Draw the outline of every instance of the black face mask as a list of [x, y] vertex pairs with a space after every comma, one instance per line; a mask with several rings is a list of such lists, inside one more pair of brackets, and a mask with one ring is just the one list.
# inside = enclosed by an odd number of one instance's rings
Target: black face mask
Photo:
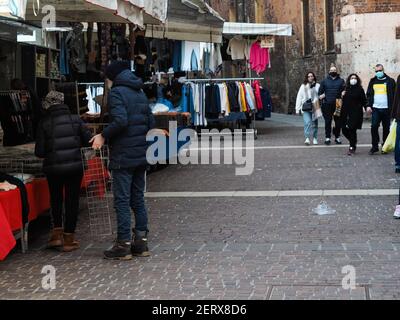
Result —
[[336, 72], [330, 72], [329, 75], [334, 78], [338, 76], [338, 73]]

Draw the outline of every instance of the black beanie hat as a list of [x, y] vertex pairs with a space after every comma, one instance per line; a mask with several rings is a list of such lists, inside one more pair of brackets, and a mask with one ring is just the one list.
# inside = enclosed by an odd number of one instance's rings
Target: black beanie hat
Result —
[[130, 70], [130, 63], [127, 61], [113, 61], [106, 69], [105, 74], [108, 79], [112, 81], [114, 81], [117, 76], [122, 72], [126, 70]]

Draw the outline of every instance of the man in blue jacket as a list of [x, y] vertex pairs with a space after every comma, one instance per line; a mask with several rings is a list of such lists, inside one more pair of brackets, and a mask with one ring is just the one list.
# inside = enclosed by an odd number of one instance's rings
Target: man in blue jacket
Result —
[[[369, 154], [373, 155], [379, 151], [379, 144], [380, 140], [379, 133], [379, 129], [381, 122], [383, 127], [383, 139], [382, 146], [383, 146], [389, 134], [392, 109], [395, 96], [396, 84], [395, 80], [391, 78], [384, 72], [384, 68], [382, 64], [378, 64], [375, 68], [376, 76], [370, 80], [367, 92], [367, 101], [368, 105], [367, 110], [368, 114], [372, 115], [371, 136], [372, 134], [372, 147]], [[382, 155], [386, 153], [382, 151]]]
[[[104, 252], [104, 258], [115, 260], [130, 260], [133, 256], [149, 256], [147, 241], [148, 227], [148, 218], [144, 200], [145, 174], [147, 165], [146, 154], [148, 146], [146, 135], [154, 126], [155, 122], [146, 96], [143, 91], [143, 81], [130, 71], [129, 62], [116, 61], [109, 66], [105, 73], [111, 88], [108, 100], [110, 123], [103, 133], [93, 138], [93, 148], [98, 149], [102, 147], [107, 140], [110, 151], [110, 162], [109, 167], [112, 173], [113, 179], [114, 206], [117, 215], [118, 233], [117, 241], [111, 249]], [[131, 231], [131, 208], [135, 214], [135, 225], [133, 242]]]
[[335, 136], [335, 140], [336, 144], [342, 144], [340, 136], [341, 132], [341, 128], [340, 117], [334, 116], [336, 109], [336, 100], [342, 98], [342, 93], [345, 88], [345, 81], [339, 76], [336, 66], [331, 66], [328, 77], [324, 80], [321, 83], [319, 91], [320, 100], [322, 100], [322, 110], [325, 122], [325, 133], [326, 137], [325, 144], [330, 146], [331, 142], [332, 128], [332, 121], [334, 118], [335, 126], [333, 132]]

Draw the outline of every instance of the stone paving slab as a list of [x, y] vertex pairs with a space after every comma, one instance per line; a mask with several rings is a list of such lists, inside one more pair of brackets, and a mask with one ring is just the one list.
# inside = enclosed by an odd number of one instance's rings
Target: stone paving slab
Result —
[[365, 288], [361, 287], [351, 290], [345, 290], [341, 287], [327, 286], [274, 286], [272, 290], [271, 296], [271, 300], [319, 300], [323, 299], [328, 300], [366, 300], [366, 292]]

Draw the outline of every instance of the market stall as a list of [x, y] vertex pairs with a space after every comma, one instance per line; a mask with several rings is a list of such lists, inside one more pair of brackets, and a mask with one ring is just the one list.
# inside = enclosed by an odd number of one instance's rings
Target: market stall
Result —
[[59, 22], [98, 22], [121, 23], [132, 23], [143, 29], [147, 23], [155, 24], [164, 23], [166, 18], [167, 0], [111, 0], [74, 0], [70, 1], [50, 0], [43, 1], [35, 0], [27, 0], [26, 11], [26, 21], [41, 21], [43, 17], [42, 10], [43, 6], [53, 6], [56, 10], [56, 20]]
[[[42, 161], [34, 156], [34, 144], [20, 145], [22, 146], [0, 148], [0, 172], [6, 181], [0, 181], [2, 185], [0, 189], [0, 218], [4, 223], [0, 230], [0, 236], [3, 255], [0, 251], [0, 261], [14, 247], [15, 242], [6, 240], [9, 234], [13, 234], [16, 239], [21, 239], [22, 251], [25, 252], [28, 246], [28, 227], [30, 222], [37, 219], [40, 215], [47, 212], [50, 207], [50, 197], [47, 182], [42, 173]], [[7, 175], [17, 179], [22, 182], [26, 190], [26, 195], [24, 196], [20, 189], [14, 187], [10, 189], [10, 183], [7, 179]]]

